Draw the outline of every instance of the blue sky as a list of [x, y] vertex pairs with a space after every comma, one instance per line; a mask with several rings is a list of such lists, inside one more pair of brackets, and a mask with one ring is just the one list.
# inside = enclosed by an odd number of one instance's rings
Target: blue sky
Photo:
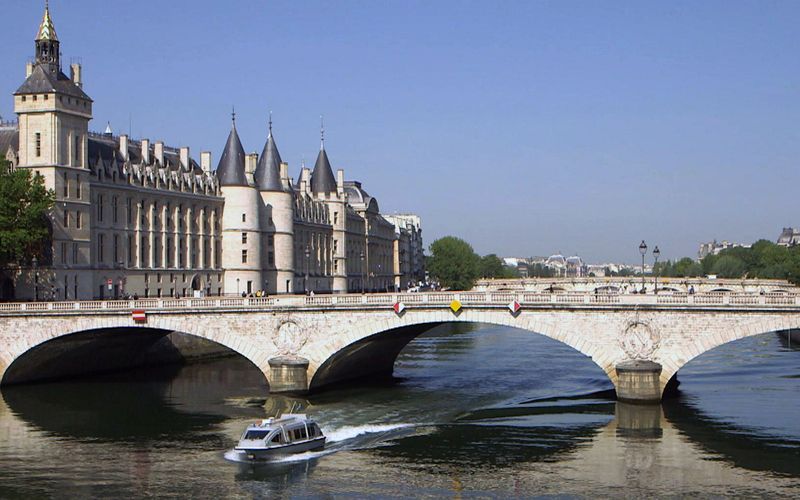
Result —
[[[588, 260], [637, 262], [640, 239], [660, 247], [663, 257], [695, 256], [698, 244], [714, 238], [748, 242], [761, 238], [775, 239], [783, 226], [800, 225], [800, 59], [797, 48], [800, 2], [601, 2], [339, 1], [333, 2], [52, 0], [51, 7], [65, 62], [80, 56], [84, 67], [85, 89], [95, 101], [93, 129], [101, 131], [109, 120], [116, 132], [126, 132], [131, 115], [133, 135], [191, 147], [193, 156], [210, 149], [217, 161], [230, 127], [230, 107], [237, 106], [237, 125], [246, 151], [262, 151], [269, 109], [273, 111], [275, 136], [282, 156], [296, 177], [302, 157], [312, 165], [319, 145], [319, 114], [325, 114], [327, 150], [334, 168], [344, 168], [347, 178], [361, 180], [386, 213], [411, 211], [422, 215], [426, 242], [450, 233], [464, 238], [480, 253], [524, 256], [576, 252]], [[5, 0], [3, 29], [0, 116], [12, 116], [11, 93], [21, 84], [43, 8], [31, 0]]]

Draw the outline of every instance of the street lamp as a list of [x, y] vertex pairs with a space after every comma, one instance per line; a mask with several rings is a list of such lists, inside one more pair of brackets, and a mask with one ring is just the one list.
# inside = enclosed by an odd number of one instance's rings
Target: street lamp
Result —
[[642, 288], [641, 292], [644, 293], [645, 291], [645, 284], [644, 269], [645, 255], [647, 251], [647, 245], [643, 239], [639, 246], [639, 250], [642, 257], [642, 265], [641, 269], [642, 279]]
[[32, 265], [34, 272], [34, 302], [38, 301], [38, 260], [35, 255], [32, 259]]
[[365, 291], [364, 274], [364, 269], [365, 255], [363, 251], [361, 253], [360, 251], [361, 269], [361, 291], [362, 295]]
[[654, 293], [657, 293], [657, 281], [658, 277], [657, 270], [657, 265], [660, 254], [660, 251], [657, 245], [656, 245], [653, 251], [654, 261], [654, 266], [653, 270], [655, 278], [654, 279]]
[[305, 267], [304, 290], [304, 292], [307, 296], [308, 292], [308, 287], [307, 285], [309, 276], [310, 258], [310, 247], [307, 245], [305, 249], [306, 266]]

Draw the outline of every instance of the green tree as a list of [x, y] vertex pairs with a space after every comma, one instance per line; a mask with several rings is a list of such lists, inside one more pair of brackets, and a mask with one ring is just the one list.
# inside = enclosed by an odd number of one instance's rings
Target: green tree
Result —
[[9, 163], [0, 159], [0, 266], [4, 267], [29, 261], [34, 256], [41, 260], [50, 253], [45, 251], [51, 236], [51, 227], [48, 215], [54, 204], [54, 192], [45, 188], [43, 176], [28, 169], [20, 169], [12, 170]]
[[442, 286], [455, 290], [467, 290], [472, 288], [480, 273], [481, 259], [467, 242], [459, 238], [451, 236], [447, 236], [434, 241], [430, 246], [431, 255], [428, 268], [432, 277], [439, 281]]
[[739, 278], [744, 276], [747, 272], [747, 265], [742, 259], [733, 255], [721, 255], [719, 259], [717, 259], [712, 269], [712, 274], [714, 274], [721, 278]]
[[500, 277], [503, 272], [504, 262], [495, 254], [488, 254], [480, 258], [480, 276], [484, 278], [493, 278]]

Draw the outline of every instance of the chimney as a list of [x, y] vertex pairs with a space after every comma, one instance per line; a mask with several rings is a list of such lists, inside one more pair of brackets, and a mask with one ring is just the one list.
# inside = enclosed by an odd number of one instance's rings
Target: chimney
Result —
[[127, 135], [123, 134], [124, 135], [120, 135], [119, 142], [119, 149], [122, 156], [125, 160], [129, 160], [129, 149], [128, 151], [129, 143], [129, 139]]
[[246, 156], [245, 163], [245, 173], [249, 175], [253, 175], [258, 161], [258, 157], [257, 153], [251, 153]]
[[181, 164], [186, 171], [189, 171], [190, 169], [189, 147], [180, 147], [180, 160]]
[[158, 141], [155, 143], [154, 152], [155, 159], [163, 168], [164, 164], [164, 146], [163, 141]]
[[204, 173], [210, 174], [211, 170], [211, 152], [205, 151], [201, 153], [201, 166]]
[[300, 190], [304, 193], [310, 191], [310, 169], [304, 167], [301, 172], [300, 185]]
[[30, 76], [32, 74], [33, 68], [34, 66], [32, 62], [27, 62], [26, 67], [26, 78]]
[[80, 63], [71, 63], [70, 68], [70, 79], [80, 88], [82, 88], [82, 71]]
[[336, 182], [337, 184], [337, 193], [340, 198], [344, 195], [344, 170], [342, 169], [338, 169], [337, 172]]
[[287, 186], [291, 184], [288, 173], [288, 163], [282, 161], [279, 168], [279, 173], [281, 181], [284, 186]]
[[146, 165], [150, 164], [150, 143], [149, 139], [141, 139], [141, 147], [142, 163]]

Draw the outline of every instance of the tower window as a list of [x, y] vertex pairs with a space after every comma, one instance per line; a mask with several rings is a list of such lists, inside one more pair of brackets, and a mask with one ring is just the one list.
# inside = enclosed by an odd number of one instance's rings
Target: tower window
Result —
[[242, 233], [242, 244], [246, 244], [247, 242], [247, 233]]
[[81, 197], [81, 180], [79, 175], [76, 175], [76, 196], [79, 200]]
[[37, 101], [38, 97], [37, 95], [33, 95], [32, 99], [34, 100], [32, 101]]
[[244, 249], [242, 251], [242, 263], [247, 263], [247, 251], [248, 250]]
[[242, 222], [246, 222], [246, 215], [244, 212], [242, 215]]
[[49, 97], [46, 93], [43, 97], [46, 102], [49, 98]]
[[79, 229], [81, 228], [82, 220], [82, 212], [80, 211], [76, 211], [76, 228]]
[[63, 218], [63, 224], [64, 228], [68, 228], [69, 226], [69, 211], [65, 209], [64, 211]]
[[26, 102], [26, 96], [22, 96], [21, 100], [23, 101], [21, 102]]
[[98, 262], [103, 262], [104, 260], [104, 233], [103, 235], [102, 233], [98, 235]]
[[63, 196], [64, 198], [68, 198], [69, 194], [69, 180], [67, 175], [65, 172], [63, 180]]
[[36, 157], [40, 157], [41, 155], [41, 133], [37, 132], [36, 134], [35, 132], [35, 139]]

